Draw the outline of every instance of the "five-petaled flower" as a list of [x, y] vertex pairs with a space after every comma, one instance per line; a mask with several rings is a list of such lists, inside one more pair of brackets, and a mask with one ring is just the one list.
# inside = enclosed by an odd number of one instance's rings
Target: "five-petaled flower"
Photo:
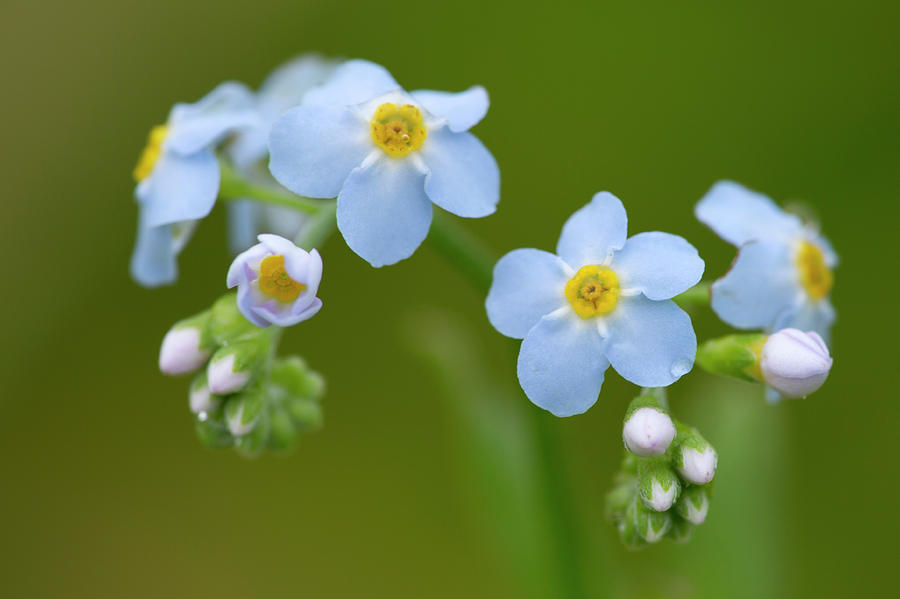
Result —
[[425, 90], [405, 93], [385, 69], [367, 61], [351, 60], [338, 67], [327, 83], [307, 93], [301, 106], [286, 112], [273, 126], [269, 140], [270, 171], [281, 184], [298, 194], [318, 198], [337, 197], [337, 225], [352, 250], [376, 267], [395, 263], [410, 256], [427, 236], [432, 218], [432, 203], [461, 217], [483, 217], [493, 213], [499, 200], [499, 170], [493, 157], [480, 141], [467, 131], [485, 116], [489, 103], [486, 91], [477, 86], [458, 94]]
[[291, 326], [314, 316], [322, 308], [322, 301], [316, 297], [323, 270], [322, 258], [315, 249], [307, 252], [280, 236], [262, 233], [258, 237], [259, 243], [237, 256], [229, 269], [227, 276], [227, 288], [238, 287], [237, 304], [240, 311], [249, 321], [260, 327], [275, 325], [283, 327]]
[[836, 313], [829, 300], [833, 279], [832, 271], [839, 261], [829, 242], [814, 229], [804, 225], [798, 217], [784, 212], [769, 198], [731, 181], [719, 181], [698, 203], [695, 210], [697, 218], [725, 240], [739, 248], [739, 252], [729, 272], [712, 285], [711, 307], [722, 320], [735, 327], [745, 329], [762, 329], [768, 332], [789, 328], [818, 332], [827, 342]]
[[140, 207], [137, 240], [131, 260], [131, 275], [139, 283], [146, 286], [169, 284], [177, 279], [176, 258], [192, 233], [197, 220], [209, 214], [217, 198], [220, 176], [219, 167], [213, 147], [229, 134], [242, 128], [254, 126], [258, 118], [252, 107], [252, 95], [249, 89], [238, 83], [228, 82], [220, 85], [202, 99], [192, 104], [176, 104], [172, 109], [166, 124], [153, 127], [133, 174], [137, 184], [135, 193]]
[[597, 399], [606, 371], [610, 365], [627, 380], [646, 387], [668, 386], [692, 369], [698, 343], [689, 316], [669, 299], [695, 285], [703, 275], [704, 263], [693, 246], [679, 236], [658, 232], [642, 233], [627, 239], [627, 215], [621, 202], [611, 194], [604, 192], [596, 194], [590, 203], [573, 214], [565, 224], [557, 246], [557, 255], [535, 249], [518, 249], [507, 254], [495, 265], [493, 282], [486, 303], [489, 320], [500, 333], [513, 338], [524, 338], [518, 358], [518, 379], [530, 401], [560, 417], [585, 412]]

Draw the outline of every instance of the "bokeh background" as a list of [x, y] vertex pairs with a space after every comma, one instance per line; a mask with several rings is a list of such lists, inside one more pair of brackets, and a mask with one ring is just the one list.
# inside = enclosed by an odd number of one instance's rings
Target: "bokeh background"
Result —
[[[525, 523], [541, 494], [510, 492], [486, 465], [496, 456], [478, 438], [529, 450], [514, 430], [533, 408], [514, 388], [513, 356], [485, 319], [481, 297], [427, 246], [401, 265], [374, 271], [335, 237], [325, 247], [324, 311], [285, 336], [284, 351], [300, 353], [329, 379], [325, 427], [289, 456], [245, 460], [229, 451], [205, 451], [195, 439], [183, 380], [165, 378], [156, 371], [158, 344], [171, 322], [208, 306], [222, 291], [228, 260], [221, 207], [206, 220], [181, 258], [181, 279], [176, 287], [150, 291], [131, 283], [126, 270], [137, 218], [130, 172], [151, 126], [163, 120], [174, 101], [193, 101], [227, 78], [257, 85], [274, 65], [304, 51], [370, 59], [386, 65], [406, 87], [460, 90], [479, 82], [491, 92], [492, 110], [475, 131], [495, 155], [502, 169], [502, 200], [497, 215], [464, 225], [497, 252], [525, 246], [551, 248], [566, 217], [599, 190], [611, 190], [626, 202], [632, 231], [661, 229], [686, 236], [700, 249], [712, 277], [724, 272], [735, 252], [692, 218], [692, 206], [717, 178], [734, 178], [783, 201], [804, 200], [814, 206], [842, 259], [833, 298], [841, 317], [834, 334], [835, 367], [826, 388], [807, 400], [766, 406], [757, 388], [695, 372], [670, 391], [674, 410], [703, 431], [721, 453], [717, 488], [709, 519], [688, 545], [661, 544], [638, 553], [624, 551], [601, 510], [621, 455], [621, 416], [636, 388], [611, 375], [597, 405], [583, 416], [550, 423], [563, 446], [555, 469], [572, 493], [579, 518], [577, 564], [595, 597], [870, 597], [896, 589], [897, 483], [897, 193], [900, 182], [900, 5], [895, 2], [493, 2], [388, 3], [323, 0], [4, 1], [0, 9], [0, 182], [0, 251], [6, 265], [0, 309], [0, 595], [7, 597], [552, 597], [559, 581], [540, 573], [554, 551]], [[726, 331], [709, 315], [694, 318], [701, 337]]]

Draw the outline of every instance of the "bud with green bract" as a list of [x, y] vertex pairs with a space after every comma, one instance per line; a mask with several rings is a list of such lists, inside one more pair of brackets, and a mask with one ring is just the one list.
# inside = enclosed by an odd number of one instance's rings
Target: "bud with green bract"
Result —
[[222, 347], [216, 351], [209, 363], [207, 370], [208, 384], [211, 391], [217, 395], [225, 395], [237, 392], [245, 387], [255, 373], [264, 363], [270, 351], [270, 337], [264, 334], [246, 338]]
[[750, 382], [758, 382], [762, 380], [759, 368], [759, 359], [762, 348], [768, 337], [764, 334], [735, 334], [707, 341], [700, 345], [697, 352], [696, 363], [709, 372], [733, 377]]
[[665, 389], [647, 389], [631, 402], [625, 416], [623, 428], [623, 440], [627, 449], [636, 455], [641, 457], [658, 456], [665, 453], [675, 436], [676, 429], [664, 405], [665, 399]]
[[191, 412], [196, 414], [212, 412], [218, 408], [221, 404], [221, 397], [213, 394], [209, 388], [207, 378], [207, 373], [204, 371], [198, 374], [194, 379], [191, 384], [189, 392], [189, 404]]
[[675, 506], [675, 510], [678, 515], [686, 521], [695, 525], [699, 525], [705, 522], [709, 507], [709, 503], [708, 488], [701, 486], [689, 486], [682, 494]]
[[641, 501], [635, 501], [633, 513], [635, 520], [635, 527], [639, 535], [648, 543], [655, 543], [661, 540], [671, 527], [672, 523], [672, 519], [670, 513], [666, 511], [657, 511], [646, 507]]
[[324, 379], [319, 373], [309, 370], [302, 358], [294, 356], [279, 359], [274, 362], [271, 369], [271, 380], [279, 385], [289, 394], [294, 397], [300, 398], [319, 399], [324, 393], [325, 383]]
[[638, 466], [638, 495], [645, 506], [652, 510], [660, 512], [670, 509], [677, 499], [681, 488], [681, 482], [665, 457], [640, 459]]
[[266, 446], [270, 433], [269, 420], [267, 412], [263, 412], [257, 420], [253, 429], [248, 433], [242, 436], [236, 438], [234, 446], [236, 451], [244, 457], [255, 457], [262, 453]]
[[275, 407], [270, 410], [269, 431], [269, 447], [277, 451], [288, 451], [294, 448], [297, 443], [297, 428], [290, 415], [287, 411], [280, 407]]
[[195, 423], [195, 429], [197, 437], [203, 445], [209, 448], [214, 449], [229, 447], [234, 444], [234, 439], [224, 421], [224, 412], [220, 409], [211, 413], [203, 412], [199, 414]]
[[212, 307], [208, 330], [210, 336], [217, 345], [225, 345], [247, 335], [253, 335], [259, 330], [243, 316], [238, 309], [236, 301], [236, 293], [226, 293], [215, 302]]
[[181, 321], [172, 327], [166, 334], [161, 345], [159, 357], [159, 367], [161, 372], [168, 375], [178, 375], [190, 373], [199, 369], [206, 363], [215, 347], [206, 333], [212, 312], [208, 310], [189, 318]]
[[626, 509], [624, 515], [618, 524], [618, 528], [622, 542], [627, 549], [632, 550], [637, 550], [642, 548], [647, 545], [647, 541], [639, 534], [637, 526], [637, 501], [632, 501]]
[[717, 466], [717, 454], [710, 444], [702, 437], [696, 429], [677, 423], [678, 432], [673, 447], [673, 463], [681, 476], [685, 481], [698, 485], [708, 484], [714, 477]]
[[263, 389], [254, 389], [240, 395], [228, 399], [225, 405], [225, 417], [228, 428], [234, 436], [239, 437], [250, 433], [256, 426], [265, 408], [265, 398]]

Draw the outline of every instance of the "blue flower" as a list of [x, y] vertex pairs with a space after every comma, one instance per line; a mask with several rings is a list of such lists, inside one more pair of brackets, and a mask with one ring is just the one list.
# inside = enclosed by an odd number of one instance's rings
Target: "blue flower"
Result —
[[322, 307], [322, 301], [316, 296], [323, 272], [322, 259], [315, 249], [307, 252], [280, 236], [262, 233], [258, 237], [259, 243], [237, 256], [228, 271], [227, 284], [229, 288], [238, 287], [237, 304], [240, 311], [250, 322], [260, 327], [267, 327], [273, 324], [282, 327], [291, 326], [314, 316]]
[[621, 202], [613, 195], [602, 191], [586, 206], [574, 213], [564, 226], [557, 245], [557, 255], [535, 249], [518, 249], [507, 254], [495, 265], [493, 282], [485, 304], [490, 322], [503, 335], [524, 340], [520, 348], [517, 371], [520, 383], [530, 401], [560, 417], [582, 413], [596, 402], [607, 368], [611, 365], [623, 378], [647, 388], [670, 385], [692, 369], [698, 343], [689, 316], [669, 299], [697, 284], [705, 267], [695, 248], [681, 237], [661, 232], [642, 233], [627, 239], [627, 215]]
[[133, 174], [137, 182], [136, 193], [140, 212], [137, 240], [131, 261], [131, 275], [141, 285], [154, 286], [172, 283], [177, 279], [176, 257], [189, 238], [196, 221], [209, 214], [217, 198], [220, 173], [213, 147], [234, 131], [254, 124], [258, 117], [252, 109], [252, 95], [248, 88], [236, 83], [223, 83], [195, 104], [176, 104], [172, 109], [166, 124], [154, 127]]
[[[257, 183], [280, 188], [262, 161], [268, 157], [268, 138], [273, 124], [286, 111], [300, 104], [304, 95], [312, 88], [325, 83], [339, 62], [333, 59], [327, 59], [314, 54], [307, 54], [286, 62], [274, 70], [264, 81], [254, 97], [254, 104], [260, 118], [256, 126], [244, 129], [237, 133], [225, 149], [236, 170], [245, 177]], [[255, 244], [257, 234], [262, 232], [273, 233], [289, 238], [295, 238], [306, 220], [305, 214], [285, 207], [261, 205], [251, 201], [229, 202], [229, 243], [233, 252], [237, 253]]]
[[815, 230], [804, 225], [798, 217], [784, 212], [769, 198], [731, 181], [722, 181], [715, 184], [696, 206], [695, 215], [726, 241], [740, 248], [737, 257], [728, 273], [712, 285], [711, 307], [725, 323], [743, 329], [762, 329], [769, 332], [790, 328], [816, 332], [826, 340], [830, 338], [830, 329], [835, 319], [835, 312], [829, 300], [833, 279], [832, 271], [839, 261], [829, 242]]
[[485, 90], [478, 86], [457, 94], [433, 91], [404, 92], [385, 69], [368, 61], [351, 60], [338, 67], [328, 82], [305, 95], [303, 105], [287, 112], [274, 124], [269, 141], [271, 172], [282, 185], [301, 195], [319, 198], [337, 197], [337, 225], [351, 249], [375, 267], [392, 264], [410, 256], [426, 237], [432, 220], [432, 203], [459, 216], [474, 218], [492, 214], [499, 200], [499, 170], [493, 156], [468, 130], [485, 116], [489, 102]]

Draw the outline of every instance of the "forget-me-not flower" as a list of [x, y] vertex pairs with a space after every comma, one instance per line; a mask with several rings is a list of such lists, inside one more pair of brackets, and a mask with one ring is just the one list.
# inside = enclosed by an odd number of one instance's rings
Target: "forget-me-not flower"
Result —
[[597, 399], [607, 368], [611, 365], [623, 378], [645, 387], [667, 386], [692, 369], [698, 343], [689, 316], [670, 299], [697, 284], [705, 267], [695, 248], [681, 237], [661, 232], [641, 233], [627, 239], [627, 215], [621, 202], [610, 193], [601, 192], [568, 219], [559, 238], [556, 255], [536, 249], [518, 249], [507, 254], [495, 265], [493, 282], [485, 304], [490, 322], [503, 335], [522, 339], [517, 368], [520, 383], [530, 401], [560, 417], [585, 412]]
[[[236, 170], [245, 177], [259, 184], [281, 187], [272, 177], [263, 161], [268, 157], [268, 138], [273, 124], [286, 111], [300, 104], [304, 95], [311, 89], [325, 83], [339, 62], [334, 59], [327, 59], [315, 54], [305, 54], [278, 66], [265, 80], [254, 97], [255, 108], [260, 117], [256, 126], [239, 131], [225, 149]], [[295, 237], [307, 219], [305, 214], [285, 207], [260, 204], [248, 200], [229, 202], [229, 242], [233, 252], [243, 251], [255, 243], [257, 234], [264, 232], [277, 234], [289, 238]]]
[[291, 326], [314, 316], [322, 308], [322, 301], [316, 296], [323, 272], [323, 265], [319, 253], [314, 249], [308, 253], [288, 240], [273, 234], [259, 234], [259, 243], [237, 256], [230, 267], [227, 276], [227, 288], [238, 287], [237, 304], [240, 311], [249, 321], [260, 327], [275, 325], [283, 327]]
[[352, 250], [376, 267], [395, 263], [410, 256], [426, 237], [432, 220], [432, 203], [461, 217], [483, 217], [493, 213], [499, 200], [499, 170], [493, 157], [477, 138], [466, 131], [485, 117], [489, 102], [485, 89], [476, 86], [458, 94], [428, 90], [406, 93], [383, 67], [363, 60], [351, 60], [338, 67], [327, 83], [308, 92], [301, 106], [286, 112], [273, 126], [269, 141], [271, 172], [280, 183], [297, 194], [319, 198], [337, 197], [337, 225]]
[[220, 174], [214, 146], [235, 130], [253, 125], [258, 117], [252, 107], [252, 95], [249, 89], [238, 83], [228, 82], [220, 85], [198, 102], [191, 104], [176, 104], [172, 109], [166, 124], [155, 126], [133, 172], [137, 182], [136, 193], [140, 211], [137, 239], [131, 261], [131, 275], [139, 283], [148, 287], [172, 283], [177, 277], [176, 257], [189, 238], [196, 221], [209, 214], [218, 194]]
[[839, 261], [829, 242], [815, 230], [805, 226], [797, 216], [782, 211], [770, 198], [730, 181], [722, 181], [715, 184], [696, 206], [696, 217], [726, 241], [738, 247], [740, 251], [729, 272], [712, 285], [711, 307], [724, 322], [741, 329], [762, 329], [769, 332], [790, 328], [816, 332], [828, 341], [835, 313], [829, 299], [833, 283], [833, 269]]

